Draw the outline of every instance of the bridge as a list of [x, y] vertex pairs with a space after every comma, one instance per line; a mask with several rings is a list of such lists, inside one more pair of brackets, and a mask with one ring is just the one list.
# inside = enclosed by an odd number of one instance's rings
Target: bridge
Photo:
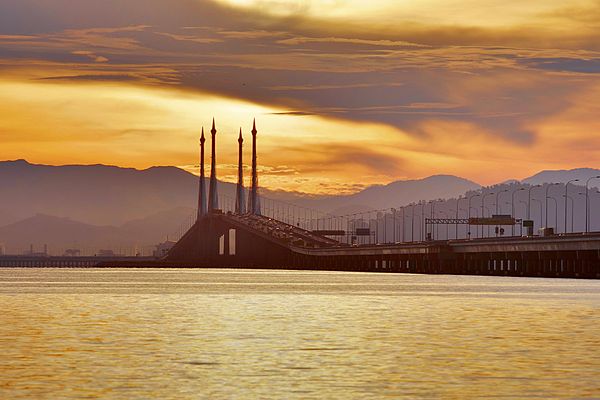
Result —
[[[239, 135], [238, 181], [234, 208], [225, 212], [219, 205], [216, 175], [216, 129], [214, 119], [211, 131], [211, 170], [209, 192], [205, 189], [204, 162], [204, 129], [200, 141], [200, 170], [197, 215], [196, 221], [171, 250], [166, 257], [155, 265], [167, 266], [263, 268], [423, 273], [492, 275], [549, 277], [600, 278], [600, 233], [570, 234], [535, 237], [504, 237], [473, 239], [460, 239], [432, 240], [432, 234], [423, 235], [425, 229], [449, 221], [422, 218], [422, 241], [415, 241], [411, 232], [411, 243], [404, 242], [404, 215], [402, 219], [402, 242], [388, 243], [386, 223], [389, 218], [384, 213], [384, 244], [379, 244], [379, 227], [375, 227], [375, 241], [372, 237], [371, 221], [366, 226], [363, 220], [337, 221], [335, 217], [330, 218], [329, 225], [320, 226], [318, 219], [314, 230], [313, 218], [300, 222], [288, 217], [285, 222], [274, 213], [270, 216], [264, 215], [258, 188], [257, 151], [257, 135], [256, 122], [252, 128], [252, 172], [250, 193], [246, 199], [243, 183], [242, 130]], [[514, 225], [520, 221], [509, 215], [497, 215], [488, 219], [482, 218], [457, 219], [450, 222], [457, 224], [480, 225]], [[369, 243], [361, 243], [356, 239], [368, 234]], [[392, 238], [396, 238], [395, 209]]]
[[184, 236], [161, 263], [166, 266], [262, 268], [412, 273], [545, 277], [582, 278], [600, 278], [600, 233], [544, 237], [515, 237], [465, 240], [452, 240], [372, 245], [351, 245], [317, 236], [310, 231], [263, 216], [239, 216], [232, 213], [212, 213], [199, 220]]
[[[216, 127], [213, 119], [211, 134], [211, 172], [208, 192], [205, 187], [204, 154], [204, 129], [200, 139], [200, 169], [197, 216], [193, 224], [163, 259], [156, 261], [134, 259], [124, 260], [107, 260], [98, 266], [119, 266], [261, 268], [413, 273], [579, 278], [600, 278], [600, 233], [569, 234], [534, 236], [530, 232], [525, 236], [503, 237], [501, 226], [512, 225], [513, 235], [515, 224], [523, 222], [507, 215], [458, 219], [458, 205], [455, 219], [425, 219], [421, 203], [421, 239], [414, 240], [415, 216], [413, 207], [410, 242], [405, 241], [404, 214], [402, 220], [401, 241], [397, 241], [396, 210], [375, 219], [375, 231], [371, 228], [373, 220], [330, 217], [328, 226], [310, 216], [301, 221], [294, 216], [275, 212], [275, 207], [271, 207], [271, 216], [264, 215], [268, 208], [261, 204], [258, 187], [257, 150], [257, 131], [255, 122], [252, 129], [252, 171], [250, 192], [247, 197], [243, 182], [242, 131], [239, 136], [238, 180], [235, 201], [228, 201], [232, 208], [225, 211], [224, 198], [218, 194], [216, 171]], [[455, 239], [434, 240], [433, 226], [454, 223], [456, 227]], [[481, 238], [472, 239], [468, 230], [468, 238], [458, 239], [458, 224], [481, 225]], [[483, 225], [497, 225], [497, 237], [483, 238]], [[392, 224], [392, 242], [388, 240], [388, 222]], [[380, 225], [383, 225], [383, 243], [380, 242]], [[433, 230], [426, 234], [428, 226]]]
[[26, 255], [6, 255], [0, 257], [0, 267], [7, 268], [79, 268], [98, 267], [103, 265], [125, 263], [134, 261], [142, 264], [154, 262], [157, 259], [153, 257], [145, 257], [93, 256], [48, 256]]

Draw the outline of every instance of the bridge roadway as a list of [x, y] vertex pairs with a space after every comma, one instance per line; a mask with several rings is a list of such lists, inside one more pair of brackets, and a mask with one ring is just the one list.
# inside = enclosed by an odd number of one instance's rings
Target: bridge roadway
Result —
[[267, 217], [216, 213], [205, 217], [195, 224], [162, 262], [169, 265], [214, 267], [272, 268], [391, 272], [497, 275], [555, 277], [600, 278], [600, 233], [562, 235], [547, 237], [513, 237], [368, 245], [349, 245], [316, 235], [309, 231]]
[[175, 246], [165, 259], [159, 260], [152, 257], [51, 257], [29, 256], [0, 256], [0, 267], [35, 267], [58, 268], [97, 267], [207, 267], [262, 268], [410, 273], [489, 275], [577, 278], [591, 278], [600, 279], [600, 233], [563, 235], [547, 237], [513, 237], [368, 245], [347, 245], [283, 222], [260, 216], [225, 214], [216, 213], [203, 218], [194, 225]]
[[114, 256], [110, 257], [102, 256], [38, 256], [16, 255], [5, 255], [0, 257], [0, 268], [20, 268], [24, 267], [37, 268], [81, 268], [102, 266], [108, 264], [128, 263], [133, 261], [143, 263], [152, 262], [158, 260], [154, 257], [124, 257]]

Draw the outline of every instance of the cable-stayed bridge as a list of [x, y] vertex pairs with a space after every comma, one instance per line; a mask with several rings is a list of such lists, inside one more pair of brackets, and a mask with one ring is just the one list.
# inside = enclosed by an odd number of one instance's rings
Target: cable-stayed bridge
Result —
[[[550, 229], [540, 236], [534, 236], [530, 225], [509, 215], [478, 216], [465, 218], [454, 218], [426, 218], [422, 203], [420, 219], [416, 220], [415, 207], [407, 225], [403, 207], [401, 217], [395, 209], [341, 216], [330, 216], [315, 210], [305, 209], [259, 197], [257, 161], [257, 131], [255, 122], [252, 129], [252, 182], [248, 197], [243, 186], [242, 132], [238, 139], [240, 155], [239, 160], [238, 187], [235, 200], [219, 196], [216, 187], [216, 128], [213, 120], [210, 187], [208, 193], [204, 187], [204, 167], [199, 178], [198, 214], [195, 221], [159, 265], [172, 266], [303, 269], [361, 271], [562, 277], [600, 278], [600, 233], [563, 234], [555, 236]], [[517, 224], [519, 233], [526, 227], [526, 236], [504, 236], [505, 227], [514, 235]], [[484, 238], [483, 229], [494, 227], [497, 236]], [[467, 236], [462, 239], [458, 237], [458, 225], [464, 226]], [[439, 240], [439, 226], [446, 226], [445, 240]], [[451, 225], [456, 231], [455, 239], [451, 239], [447, 229]], [[204, 161], [204, 134], [201, 140], [201, 162]]]

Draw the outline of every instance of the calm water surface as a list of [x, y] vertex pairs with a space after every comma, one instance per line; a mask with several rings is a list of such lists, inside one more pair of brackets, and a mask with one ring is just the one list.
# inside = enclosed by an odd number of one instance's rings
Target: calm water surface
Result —
[[600, 398], [600, 282], [588, 281], [511, 278], [303, 272], [219, 270], [100, 270], [0, 269], [0, 399], [72, 399], [89, 398], [118, 399], [255, 399], [474, 398]]

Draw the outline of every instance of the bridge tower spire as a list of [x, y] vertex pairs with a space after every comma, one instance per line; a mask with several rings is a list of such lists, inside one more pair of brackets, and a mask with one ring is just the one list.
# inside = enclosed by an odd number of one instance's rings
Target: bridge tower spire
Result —
[[243, 181], [243, 144], [242, 129], [240, 129], [238, 140], [239, 147], [238, 166], [238, 180], [236, 194], [236, 214], [246, 214], [246, 208], [245, 193]]
[[218, 203], [217, 183], [216, 170], [216, 135], [217, 131], [215, 127], [215, 122], [214, 117], [212, 122], [211, 137], [211, 173], [209, 187], [208, 211], [213, 212], [219, 208]]
[[251, 183], [250, 204], [250, 213], [256, 215], [261, 215], [260, 202], [258, 194], [258, 183], [257, 160], [257, 135], [256, 122], [254, 118], [252, 132], [252, 179]]
[[204, 157], [205, 159], [204, 145], [206, 140], [204, 133], [204, 129], [202, 126], [202, 130], [200, 140], [200, 173], [199, 182], [198, 205], [198, 212], [197, 219], [199, 219], [207, 213], [207, 208], [205, 180], [205, 170], [204, 166], [205, 162]]

